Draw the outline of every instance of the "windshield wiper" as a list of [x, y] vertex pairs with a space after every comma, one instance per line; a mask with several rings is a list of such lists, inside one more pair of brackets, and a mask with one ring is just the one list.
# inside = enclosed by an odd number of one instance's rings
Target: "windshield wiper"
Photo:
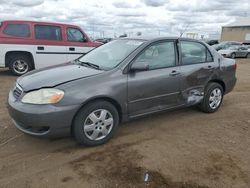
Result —
[[89, 62], [85, 62], [78, 60], [79, 61], [81, 65], [86, 65], [84, 66], [88, 65], [86, 66], [91, 67], [95, 69], [101, 70], [99, 66], [95, 64]]

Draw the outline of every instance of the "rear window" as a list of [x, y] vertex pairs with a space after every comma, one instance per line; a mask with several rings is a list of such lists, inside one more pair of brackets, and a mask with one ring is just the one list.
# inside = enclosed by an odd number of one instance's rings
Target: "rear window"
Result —
[[36, 39], [47, 40], [62, 40], [61, 29], [60, 27], [56, 26], [39, 25], [36, 25], [35, 28], [35, 35]]
[[206, 47], [202, 44], [197, 42], [189, 41], [181, 41], [181, 45], [182, 63], [184, 65], [195, 64], [199, 63], [212, 62], [213, 60], [213, 58], [211, 54]]
[[30, 32], [29, 25], [25, 24], [8, 24], [4, 30], [3, 33], [10, 36], [21, 37], [28, 37], [30, 36]]

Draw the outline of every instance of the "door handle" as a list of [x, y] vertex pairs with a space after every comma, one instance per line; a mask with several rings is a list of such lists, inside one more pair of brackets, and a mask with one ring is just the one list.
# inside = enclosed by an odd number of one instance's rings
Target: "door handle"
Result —
[[210, 65], [205, 68], [206, 69], [210, 71], [214, 71], [213, 70], [214, 67]]
[[181, 73], [175, 70], [174, 70], [168, 75], [173, 76], [175, 76], [180, 74]]
[[214, 67], [210, 65], [209, 64], [208, 69], [212, 69]]
[[75, 51], [75, 48], [71, 47], [70, 46], [69, 51]]
[[44, 47], [43, 46], [39, 46], [38, 45], [37, 50], [44, 50]]

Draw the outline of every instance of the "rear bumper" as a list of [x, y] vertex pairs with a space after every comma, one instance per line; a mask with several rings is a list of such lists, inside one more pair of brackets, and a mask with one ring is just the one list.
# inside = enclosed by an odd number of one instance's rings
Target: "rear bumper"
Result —
[[225, 94], [229, 93], [230, 92], [234, 89], [235, 85], [236, 85], [237, 79], [235, 76], [234, 78], [233, 78], [226, 83], [226, 89]]
[[68, 106], [41, 105], [24, 104], [17, 100], [13, 96], [10, 91], [8, 101], [8, 110], [11, 117], [15, 126], [21, 131], [27, 134], [35, 136], [44, 137], [54, 137], [69, 136], [71, 133], [71, 125], [74, 117], [79, 107], [78, 105]]

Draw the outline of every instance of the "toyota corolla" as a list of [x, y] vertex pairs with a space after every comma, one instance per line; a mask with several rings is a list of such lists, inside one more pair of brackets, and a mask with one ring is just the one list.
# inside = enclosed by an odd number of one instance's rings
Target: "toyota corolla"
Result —
[[178, 38], [171, 38], [135, 39], [123, 38], [108, 43], [90, 52], [76, 60], [57, 66], [33, 71], [17, 79], [15, 87], [10, 91], [8, 100], [9, 108], [9, 113], [16, 127], [23, 132], [34, 136], [49, 137], [73, 135], [79, 143], [92, 146], [105, 143], [111, 138], [120, 123], [134, 118], [161, 111], [196, 105], [203, 111], [209, 113], [217, 111], [222, 104], [223, 96], [232, 90], [236, 82], [235, 72], [236, 65], [234, 60], [223, 57], [206, 44], [197, 40]]

